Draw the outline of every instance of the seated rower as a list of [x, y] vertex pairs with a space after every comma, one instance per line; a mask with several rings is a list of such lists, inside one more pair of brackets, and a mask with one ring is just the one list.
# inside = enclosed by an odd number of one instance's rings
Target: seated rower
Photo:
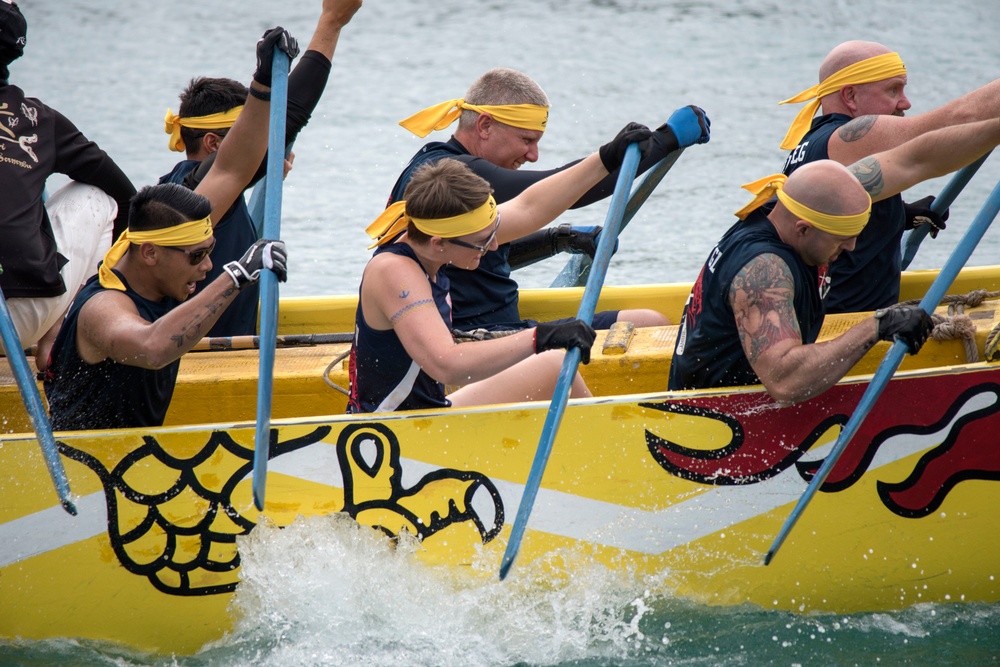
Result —
[[[1000, 142], [1000, 123], [996, 119], [946, 128], [924, 134], [893, 149], [860, 160], [848, 168], [832, 160], [819, 160], [806, 164], [787, 177], [777, 174], [745, 187], [759, 196], [737, 213], [739, 220], [713, 249], [687, 300], [671, 365], [668, 389], [677, 390], [761, 384], [777, 402], [794, 403], [817, 396], [839, 382], [877, 341], [903, 340], [912, 354], [917, 353], [933, 327], [929, 315], [918, 306], [898, 306], [880, 310], [833, 340], [816, 343], [825, 315], [826, 269], [842, 252], [851, 250], [869, 220], [872, 202], [886, 199], [924, 180], [945, 175], [979, 158]], [[764, 204], [776, 193], [778, 202]]]
[[[605, 161], [596, 153], [566, 170], [537, 183], [498, 207], [493, 198], [489, 183], [455, 160], [443, 159], [417, 169], [406, 189], [405, 199], [392, 205], [367, 230], [380, 246], [364, 271], [356, 318], [356, 331], [349, 364], [351, 384], [348, 412], [360, 413], [536, 400], [552, 397], [564, 354], [548, 350], [579, 348], [586, 364], [596, 333], [589, 325], [577, 319], [548, 323], [500, 338], [458, 344], [452, 336], [449, 280], [440, 269], [446, 266], [473, 271], [487, 252], [495, 251], [498, 245], [549, 223], [603, 177], [620, 165], [628, 144], [649, 134], [649, 130], [624, 132], [604, 153]], [[572, 383], [571, 397], [591, 396], [579, 373]], [[446, 396], [445, 385], [462, 385]]]
[[[539, 159], [540, 141], [548, 128], [549, 100], [539, 84], [526, 74], [507, 68], [495, 68], [482, 75], [471, 85], [463, 98], [435, 105], [401, 121], [400, 125], [423, 138], [433, 131], [445, 129], [457, 120], [457, 129], [448, 142], [428, 142], [413, 157], [398, 178], [389, 197], [389, 204], [401, 199], [415, 169], [446, 157], [460, 161], [490, 183], [497, 204], [503, 204], [535, 183], [575, 164], [578, 159], [555, 169], [526, 169], [522, 165]], [[454, 328], [463, 332], [483, 328], [492, 331], [516, 330], [534, 326], [534, 321], [521, 319], [518, 308], [518, 283], [511, 276], [511, 271], [564, 251], [594, 256], [601, 227], [575, 227], [565, 224], [552, 227], [528, 230], [524, 237], [509, 237], [500, 242], [498, 249], [484, 256], [475, 270], [467, 271], [447, 266], [443, 270], [451, 282]], [[676, 110], [642, 145], [638, 174], [643, 173], [676, 149], [710, 141], [710, 121], [702, 109], [689, 105]], [[637, 326], [659, 326], [671, 323], [663, 314], [651, 309], [596, 312], [593, 323], [597, 329], [607, 329], [616, 321], [631, 321]], [[579, 197], [570, 208], [590, 205], [612, 195], [618, 175], [615, 170]]]
[[263, 268], [272, 268], [281, 281], [285, 275], [285, 249], [280, 241], [258, 240], [240, 260], [227, 263], [224, 273], [194, 297], [195, 285], [212, 266], [209, 255], [215, 244], [211, 219], [228, 211], [261, 161], [267, 149], [271, 73], [274, 48], [280, 48], [294, 58], [298, 51], [296, 41], [279, 27], [265, 33], [257, 46], [258, 67], [243, 111], [223, 141], [214, 165], [194, 191], [171, 183], [145, 187], [137, 193], [130, 204], [129, 227], [105, 255], [97, 275], [88, 281], [72, 304], [55, 341], [44, 384], [54, 430], [77, 430], [161, 426], [172, 396], [181, 356], [199, 341], [240, 292], [240, 288], [254, 283]]

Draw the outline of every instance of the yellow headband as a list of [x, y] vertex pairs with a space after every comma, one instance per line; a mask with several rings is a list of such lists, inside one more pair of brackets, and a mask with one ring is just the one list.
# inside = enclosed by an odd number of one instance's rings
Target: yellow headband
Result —
[[232, 127], [243, 108], [242, 104], [227, 111], [203, 116], [181, 118], [168, 109], [165, 118], [165, 132], [170, 135], [168, 145], [171, 151], [182, 152], [186, 149], [180, 134], [181, 127], [210, 130], [217, 129], [227, 129]]
[[776, 194], [780, 202], [795, 216], [810, 223], [813, 227], [833, 235], [849, 237], [858, 235], [865, 227], [869, 219], [871, 210], [871, 201], [869, 196], [867, 208], [862, 213], [851, 215], [840, 216], [821, 213], [801, 204], [779, 189]]
[[479, 106], [466, 103], [464, 99], [453, 99], [427, 108], [399, 122], [401, 126], [420, 137], [426, 137], [431, 131], [445, 129], [461, 116], [462, 109], [488, 114], [500, 123], [527, 130], [545, 131], [548, 117], [548, 107], [530, 104], [502, 105], [487, 105]]
[[107, 252], [99, 269], [100, 284], [106, 288], [125, 291], [125, 286], [112, 270], [126, 253], [130, 245], [148, 242], [163, 246], [181, 246], [198, 244], [212, 236], [213, 228], [210, 216], [201, 219], [166, 228], [143, 231], [132, 231], [127, 229]]
[[755, 195], [755, 199], [735, 213], [742, 221], [751, 212], [776, 195], [783, 205], [795, 216], [810, 223], [813, 227], [828, 233], [841, 236], [855, 236], [863, 230], [869, 219], [871, 208], [870, 197], [867, 209], [862, 213], [845, 216], [840, 216], [821, 213], [799, 203], [782, 190], [788, 178], [782, 174], [775, 174], [741, 186]]
[[801, 139], [808, 132], [811, 121], [820, 106], [822, 97], [839, 90], [844, 86], [855, 85], [880, 81], [905, 74], [906, 68], [898, 53], [892, 52], [860, 61], [836, 72], [823, 81], [791, 98], [778, 102], [782, 104], [809, 102], [799, 113], [794, 120], [780, 146], [783, 150], [790, 150], [796, 147]]
[[491, 194], [486, 202], [475, 209], [456, 216], [435, 219], [411, 218], [405, 213], [405, 201], [398, 201], [389, 206], [366, 230], [369, 236], [376, 240], [369, 248], [389, 242], [405, 230], [410, 220], [422, 232], [430, 236], [437, 236], [443, 238], [454, 238], [483, 230], [495, 222], [498, 214], [496, 202]]

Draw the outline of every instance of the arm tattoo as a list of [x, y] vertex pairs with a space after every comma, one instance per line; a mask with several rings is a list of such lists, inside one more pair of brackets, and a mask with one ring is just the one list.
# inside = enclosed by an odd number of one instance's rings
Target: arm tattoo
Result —
[[765, 254], [755, 258], [742, 268], [731, 283], [729, 296], [741, 342], [751, 364], [755, 364], [762, 353], [778, 342], [789, 338], [802, 339], [794, 307], [794, 280], [787, 264], [775, 254]]
[[424, 299], [416, 301], [405, 306], [390, 317], [390, 321], [394, 324], [396, 323], [404, 317], [418, 309], [434, 305], [433, 299]]
[[226, 308], [230, 300], [238, 290], [233, 286], [223, 292], [219, 298], [205, 306], [193, 315], [190, 321], [180, 327], [180, 332], [170, 335], [170, 340], [174, 342], [177, 348], [181, 349], [192, 340], [196, 342], [202, 338], [209, 327], [205, 326], [205, 321]]
[[870, 156], [860, 160], [849, 167], [849, 169], [858, 179], [869, 194], [873, 199], [880, 195], [885, 187], [881, 166], [879, 161], [875, 156]]
[[877, 115], [867, 115], [858, 117], [850, 121], [841, 127], [837, 132], [839, 138], [846, 143], [857, 141], [865, 137], [873, 127], [877, 120]]

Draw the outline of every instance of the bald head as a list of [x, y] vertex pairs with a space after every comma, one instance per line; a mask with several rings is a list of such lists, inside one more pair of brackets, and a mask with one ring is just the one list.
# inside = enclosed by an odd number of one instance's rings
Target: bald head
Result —
[[821, 64], [819, 72], [819, 81], [823, 81], [840, 70], [866, 59], [893, 52], [887, 46], [874, 42], [854, 40], [841, 43], [832, 49]]
[[832, 160], [818, 160], [799, 167], [788, 179], [784, 186], [784, 191], [792, 198], [803, 205], [823, 214], [838, 216], [849, 216], [859, 214], [867, 210], [870, 205], [870, 198], [858, 178], [844, 166]]

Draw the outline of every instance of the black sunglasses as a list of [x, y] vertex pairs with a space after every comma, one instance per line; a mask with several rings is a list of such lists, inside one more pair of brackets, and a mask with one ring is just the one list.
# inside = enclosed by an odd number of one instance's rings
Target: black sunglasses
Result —
[[216, 241], [214, 239], [211, 245], [207, 247], [194, 250], [188, 250], [174, 246], [161, 246], [161, 247], [181, 252], [187, 255], [189, 263], [193, 266], [200, 264], [214, 249], [216, 245]]

